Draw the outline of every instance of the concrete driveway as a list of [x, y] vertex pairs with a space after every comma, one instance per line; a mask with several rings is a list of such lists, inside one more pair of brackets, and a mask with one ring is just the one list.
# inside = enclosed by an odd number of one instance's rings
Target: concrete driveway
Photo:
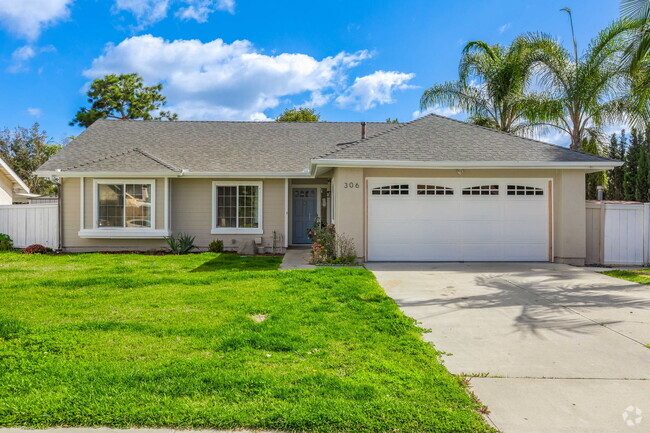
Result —
[[643, 345], [650, 343], [650, 288], [599, 274], [585, 269], [555, 264], [487, 263], [430, 264], [390, 263], [371, 263], [366, 267], [374, 272], [379, 282], [405, 313], [421, 322], [421, 327], [432, 330], [423, 336], [439, 350], [450, 354], [441, 357], [451, 373], [475, 376], [471, 380], [473, 390], [490, 410], [489, 419], [496, 428], [506, 433], [565, 432], [578, 433], [650, 431], [650, 349]]

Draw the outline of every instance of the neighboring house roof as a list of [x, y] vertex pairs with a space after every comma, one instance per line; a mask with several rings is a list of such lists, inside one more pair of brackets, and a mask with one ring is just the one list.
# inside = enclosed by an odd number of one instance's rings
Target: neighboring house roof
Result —
[[[299, 173], [309, 171], [311, 159], [321, 154], [333, 151], [339, 145], [357, 140], [361, 135], [361, 125], [357, 122], [261, 122], [145, 121], [99, 120], [92, 125], [38, 169], [39, 174], [53, 174], [57, 172], [135, 172], [150, 173], [190, 171], [194, 173]], [[385, 131], [395, 124], [381, 123], [367, 123], [368, 135]]]
[[530, 166], [593, 167], [610, 167], [621, 165], [617, 161], [473, 125], [436, 115], [429, 115], [405, 124], [367, 123], [367, 139], [361, 139], [361, 125], [356, 122], [265, 122], [141, 121], [101, 120], [94, 123], [76, 139], [61, 150], [38, 170], [39, 175], [127, 174], [249, 175], [257, 174], [276, 175], [311, 175], [317, 166], [360, 165], [441, 166], [526, 167]]
[[28, 186], [24, 182], [9, 166], [1, 157], [0, 160], [0, 171], [10, 178], [15, 185], [16, 190], [15, 192], [25, 194], [30, 194], [30, 190]]
[[523, 163], [571, 163], [617, 163], [613, 160], [584, 152], [574, 151], [567, 148], [498, 131], [433, 114], [431, 114], [407, 123], [398, 125], [389, 130], [349, 144], [338, 147], [335, 151], [323, 155], [314, 161], [344, 162], [349, 161], [391, 161], [439, 163], [471, 162], [481, 166], [485, 163], [501, 163], [516, 165]]

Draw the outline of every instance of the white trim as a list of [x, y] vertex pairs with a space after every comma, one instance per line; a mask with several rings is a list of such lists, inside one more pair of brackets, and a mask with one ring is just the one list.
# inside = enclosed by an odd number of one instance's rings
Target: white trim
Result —
[[78, 236], [81, 238], [99, 238], [122, 239], [162, 239], [169, 236], [171, 233], [167, 230], [145, 229], [133, 228], [99, 228], [97, 229], [83, 229], [78, 232]]
[[85, 228], [85, 178], [83, 177], [81, 178], [80, 179], [80, 230], [84, 230]]
[[285, 194], [285, 211], [284, 232], [285, 230], [284, 237], [284, 247], [287, 248], [289, 244], [289, 199], [290, 201], [289, 194], [290, 191], [289, 186], [289, 179], [285, 178], [284, 186]]
[[[154, 179], [93, 179], [93, 228], [90, 232], [103, 231], [125, 230], [134, 234], [127, 237], [146, 237], [140, 234], [158, 231], [162, 232], [165, 230], [156, 230], [156, 180]], [[147, 184], [151, 186], [151, 228], [127, 227], [98, 227], [99, 204], [98, 195], [98, 185], [102, 184]], [[124, 212], [126, 212], [126, 206], [124, 206]], [[110, 238], [115, 236], [106, 236]], [[126, 217], [123, 221], [126, 222]]]
[[598, 168], [602, 169], [620, 167], [624, 162], [616, 161], [592, 162], [564, 162], [542, 161], [538, 162], [534, 161], [506, 161], [502, 162], [496, 161], [404, 161], [382, 160], [359, 160], [313, 159], [311, 162], [313, 166], [324, 165], [331, 167], [373, 167], [396, 168], [435, 168], [458, 169], [465, 168], [502, 169], [506, 168], [513, 169], [547, 168], [560, 169], [581, 169]]
[[[263, 182], [259, 181], [255, 182], [239, 181], [212, 181], [212, 217], [211, 234], [263, 234], [263, 214], [264, 210], [263, 203]], [[258, 186], [258, 228], [239, 228], [235, 227], [221, 228], [217, 227], [217, 214], [216, 191], [217, 186]], [[238, 217], [236, 217], [237, 225], [238, 223]], [[237, 213], [239, 209], [237, 205]]]
[[245, 179], [274, 178], [313, 178], [312, 174], [308, 171], [295, 173], [291, 172], [276, 173], [254, 172], [195, 172], [187, 171], [183, 173], [172, 174], [166, 173], [132, 172], [86, 172], [64, 171], [53, 171], [36, 171], [35, 173], [40, 177], [48, 177], [52, 176], [61, 177], [95, 177], [111, 178], [113, 177], [120, 178], [132, 176], [164, 178], [162, 177], [176, 178], [180, 177], [187, 178], [241, 178]]
[[0, 160], [0, 167], [2, 167], [7, 173], [26, 193], [30, 193], [30, 189], [29, 188], [24, 182], [10, 167], [1, 157]]
[[170, 231], [170, 201], [169, 196], [170, 198], [169, 184], [170, 186], [169, 178], [164, 178], [164, 190], [165, 188], [164, 197], [165, 197], [164, 204], [164, 228], [166, 231]]

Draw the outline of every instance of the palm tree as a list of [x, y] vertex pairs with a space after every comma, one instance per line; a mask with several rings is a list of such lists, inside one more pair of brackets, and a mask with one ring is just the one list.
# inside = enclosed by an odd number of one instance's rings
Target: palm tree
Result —
[[461, 109], [469, 114], [469, 120], [474, 123], [502, 131], [515, 133], [524, 131], [530, 126], [526, 119], [527, 113], [536, 101], [535, 96], [524, 93], [530, 77], [530, 65], [529, 52], [526, 45], [517, 42], [508, 47], [497, 45], [490, 45], [481, 41], [474, 41], [465, 45], [459, 67], [459, 80], [435, 85], [425, 91], [420, 100], [421, 110], [439, 105], [450, 106]]
[[536, 83], [541, 98], [534, 110], [529, 111], [529, 120], [541, 128], [552, 127], [565, 132], [570, 136], [572, 149], [580, 150], [585, 139], [599, 136], [604, 125], [615, 122], [626, 121], [629, 115], [635, 112], [630, 92], [632, 81], [629, 74], [620, 66], [622, 53], [624, 48], [624, 37], [631, 27], [630, 23], [624, 20], [615, 22], [600, 32], [593, 40], [582, 56], [578, 56], [577, 45], [574, 41], [574, 53], [569, 52], [556, 40], [545, 34], [530, 34], [520, 37], [532, 52], [533, 69], [537, 78]]
[[624, 66], [629, 72], [633, 87], [632, 92], [635, 111], [642, 114], [635, 119], [636, 127], [642, 127], [640, 123], [648, 121], [648, 104], [650, 100], [650, 0], [621, 0], [621, 15], [623, 19], [628, 21], [632, 27], [625, 50], [624, 61]]

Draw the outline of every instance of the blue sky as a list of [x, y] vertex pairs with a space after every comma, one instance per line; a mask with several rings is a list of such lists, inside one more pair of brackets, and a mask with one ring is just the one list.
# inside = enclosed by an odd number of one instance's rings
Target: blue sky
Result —
[[[27, 126], [37, 120], [55, 140], [80, 133], [81, 129], [67, 125], [78, 108], [85, 105], [84, 89], [92, 79], [106, 73], [139, 72], [149, 83], [164, 82], [169, 108], [188, 120], [257, 120], [274, 117], [285, 108], [300, 105], [313, 105], [326, 121], [382, 121], [389, 117], [408, 122], [418, 115], [418, 100], [423, 90], [434, 83], [456, 79], [460, 51], [468, 40], [507, 44], [519, 33], [542, 30], [569, 42], [570, 34], [567, 16], [558, 9], [569, 6], [573, 11], [579, 45], [584, 47], [595, 34], [618, 15], [618, 0], [557, 1], [489, 0], [346, 1], [310, 2], [229, 0], [0, 0], [0, 127]], [[547, 139], [560, 143], [568, 141], [559, 134]], [[447, 107], [438, 107], [436, 111], [444, 115], [452, 114]]]

